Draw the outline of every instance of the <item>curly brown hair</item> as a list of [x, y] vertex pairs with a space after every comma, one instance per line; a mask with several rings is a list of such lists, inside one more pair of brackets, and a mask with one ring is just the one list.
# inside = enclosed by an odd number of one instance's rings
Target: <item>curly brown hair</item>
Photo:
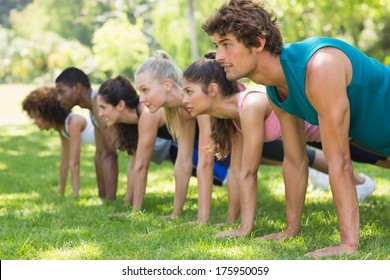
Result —
[[22, 109], [27, 112], [30, 118], [34, 118], [38, 114], [42, 118], [46, 120], [58, 128], [63, 126], [66, 118], [70, 112], [70, 110], [65, 109], [57, 99], [58, 94], [56, 88], [52, 87], [43, 86], [36, 89], [29, 93], [25, 98], [22, 103]]
[[[139, 97], [136, 91], [129, 80], [125, 76], [120, 75], [115, 78], [105, 81], [101, 86], [98, 93], [105, 102], [114, 106], [118, 105], [118, 104], [122, 99], [128, 108], [133, 109], [137, 108], [139, 101]], [[138, 140], [138, 125], [136, 124], [116, 123], [113, 127], [115, 138], [114, 136], [115, 142], [114, 144], [117, 150], [126, 151], [130, 155], [134, 154], [137, 148]]]
[[224, 36], [229, 33], [233, 34], [237, 38], [238, 42], [242, 42], [247, 48], [254, 47], [259, 47], [258, 37], [267, 39], [264, 48], [272, 53], [278, 54], [281, 53], [283, 45], [283, 41], [280, 30], [276, 22], [277, 20], [275, 14], [272, 12], [267, 12], [264, 7], [264, 3], [254, 0], [231, 0], [228, 2], [223, 4], [214, 15], [210, 16], [202, 25], [202, 29], [210, 36], [217, 34]]

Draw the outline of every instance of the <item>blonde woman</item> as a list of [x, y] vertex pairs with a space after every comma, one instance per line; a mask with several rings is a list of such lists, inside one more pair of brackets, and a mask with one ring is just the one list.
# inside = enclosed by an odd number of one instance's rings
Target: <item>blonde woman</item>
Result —
[[211, 144], [211, 138], [210, 119], [208, 115], [194, 117], [186, 110], [185, 105], [182, 100], [182, 72], [167, 53], [163, 51], [158, 51], [154, 56], [147, 59], [138, 67], [135, 73], [135, 84], [140, 94], [140, 102], [146, 106], [152, 113], [158, 112], [163, 107], [167, 125], [174, 138], [178, 140], [179, 145], [177, 158], [174, 171], [175, 177], [175, 185], [174, 208], [171, 216], [174, 217], [181, 214], [186, 198], [192, 167], [191, 158], [193, 153], [196, 127], [197, 122], [199, 126], [198, 151], [199, 157], [197, 168], [198, 192], [198, 223], [205, 223], [209, 220], [211, 204], [211, 197], [213, 181], [213, 173], [214, 155], [208, 148]]

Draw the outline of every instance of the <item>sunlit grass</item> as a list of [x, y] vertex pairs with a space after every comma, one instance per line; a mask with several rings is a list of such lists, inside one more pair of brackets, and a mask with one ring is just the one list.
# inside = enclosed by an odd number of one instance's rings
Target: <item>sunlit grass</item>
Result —
[[[249, 237], [231, 238], [213, 238], [214, 234], [222, 230], [236, 228], [240, 222], [220, 227], [214, 225], [226, 222], [227, 202], [226, 186], [213, 188], [210, 223], [200, 226], [185, 224], [197, 218], [197, 182], [195, 178], [191, 179], [183, 215], [176, 219], [162, 219], [173, 211], [174, 184], [172, 163], [166, 162], [160, 165], [151, 164], [143, 211], [134, 214], [129, 207], [124, 207], [124, 197], [126, 189], [126, 170], [129, 157], [123, 153], [119, 154], [120, 169], [116, 202], [109, 202], [98, 198], [94, 165], [94, 145], [82, 146], [81, 163], [81, 182], [80, 197], [76, 199], [71, 198], [71, 188], [69, 183], [64, 197], [58, 194], [58, 170], [60, 155], [60, 142], [57, 133], [43, 132], [28, 124], [8, 126], [0, 126], [1, 137], [0, 142], [0, 223], [2, 227], [0, 234], [0, 259], [96, 260], [139, 259], [145, 260], [190, 259], [224, 259], [229, 260], [246, 259], [305, 259], [304, 254], [321, 247], [334, 245], [339, 242], [338, 223], [330, 191], [308, 191], [302, 222], [302, 231], [297, 237], [287, 241], [257, 241], [256, 237], [282, 230], [285, 226], [284, 186], [281, 176], [281, 167], [262, 166], [259, 171], [256, 219], [253, 232]], [[378, 187], [373, 196], [361, 204], [361, 246], [357, 254], [349, 256], [339, 256], [330, 259], [390, 259], [390, 245], [388, 241], [390, 234], [390, 176], [389, 170], [358, 164], [354, 168], [375, 178]]]
[[99, 248], [99, 244], [80, 244], [80, 245], [72, 247], [57, 248], [53, 248], [41, 253], [41, 259], [50, 260], [84, 260], [93, 258], [97, 258], [101, 253], [101, 249]]

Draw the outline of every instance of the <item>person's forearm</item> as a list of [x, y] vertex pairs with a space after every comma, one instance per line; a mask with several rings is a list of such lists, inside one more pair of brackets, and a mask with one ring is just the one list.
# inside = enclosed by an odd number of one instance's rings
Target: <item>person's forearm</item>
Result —
[[133, 191], [133, 209], [134, 211], [138, 211], [142, 210], [142, 207], [146, 190], [147, 181], [147, 177], [148, 167], [146, 166], [142, 166], [137, 168], [133, 171], [133, 185], [132, 183]]
[[127, 170], [127, 187], [125, 197], [125, 205], [128, 205], [133, 203], [133, 182], [134, 178], [133, 171], [133, 166], [130, 164], [129, 163]]
[[188, 189], [189, 182], [191, 175], [192, 169], [192, 165], [187, 165], [179, 163], [181, 162], [176, 161], [174, 173], [175, 177], [175, 184], [174, 205], [174, 209], [172, 215], [172, 216], [176, 216], [181, 214], [184, 206]]
[[359, 221], [359, 206], [357, 198], [355, 185], [353, 180], [352, 165], [347, 162], [337, 168], [335, 163], [329, 162], [329, 173], [332, 192], [335, 205], [338, 217], [339, 223], [341, 242], [350, 246], [358, 248], [359, 243], [360, 234]]
[[68, 167], [68, 165], [64, 163], [61, 162], [60, 169], [60, 174], [59, 191], [61, 195], [63, 195], [65, 194], [65, 190], [67, 181]]
[[241, 216], [241, 222], [240, 229], [243, 233], [248, 234], [252, 231], [254, 223], [255, 217], [256, 208], [257, 190], [257, 175], [253, 174], [249, 174], [245, 176], [240, 176], [239, 185], [240, 183], [240, 194]]
[[78, 161], [76, 162], [71, 162], [70, 167], [71, 170], [72, 186], [73, 197], [78, 197], [79, 193], [80, 183], [80, 165]]
[[239, 179], [239, 174], [238, 174], [232, 170], [229, 170], [228, 175], [227, 183], [228, 199], [228, 218], [227, 222], [232, 223], [236, 221], [239, 217], [240, 213], [240, 189], [239, 182], [238, 177]]
[[[307, 184], [308, 176], [308, 169], [307, 164], [303, 163], [299, 165], [288, 163], [290, 162], [285, 161], [283, 167], [283, 173], [285, 186], [286, 200], [286, 231], [291, 235], [296, 235], [300, 230], [300, 226], [304, 204]], [[298, 177], [297, 174], [301, 174]]]
[[98, 192], [98, 194], [100, 198], [105, 198], [105, 191], [103, 173], [103, 167], [102, 163], [101, 154], [97, 151], [96, 150], [95, 157], [95, 170], [97, 182]]
[[198, 223], [205, 223], [209, 220], [212, 196], [213, 176], [213, 162], [210, 164], [204, 164], [200, 161], [198, 165], [197, 171], [198, 191]]
[[115, 153], [111, 151], [108, 151], [103, 153], [102, 158], [102, 167], [103, 179], [105, 191], [105, 198], [109, 199], [110, 200], [115, 200], [116, 196], [117, 185], [118, 175], [118, 164], [117, 157], [116, 153]]

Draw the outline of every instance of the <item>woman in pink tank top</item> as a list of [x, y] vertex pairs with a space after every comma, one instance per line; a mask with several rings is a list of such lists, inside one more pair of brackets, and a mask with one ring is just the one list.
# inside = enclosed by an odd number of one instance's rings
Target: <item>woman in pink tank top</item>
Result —
[[[183, 100], [192, 116], [207, 114], [211, 115], [213, 147], [218, 157], [222, 158], [231, 153], [231, 162], [228, 177], [228, 187], [229, 209], [241, 209], [241, 224], [239, 229], [225, 231], [217, 234], [218, 237], [248, 235], [252, 230], [255, 217], [257, 186], [257, 175], [259, 166], [262, 161], [262, 154], [265, 142], [282, 139], [280, 124], [263, 89], [258, 86], [244, 90], [235, 82], [228, 81], [224, 69], [215, 59], [215, 53], [211, 52], [201, 59], [190, 65], [183, 73], [183, 83], [184, 95]], [[318, 127], [306, 123], [304, 128], [307, 141], [321, 141]], [[327, 165], [322, 151], [317, 150], [315, 157], [314, 167], [327, 173]], [[362, 184], [365, 179], [355, 174], [356, 184]], [[235, 212], [230, 214], [238, 218], [239, 212]]]

